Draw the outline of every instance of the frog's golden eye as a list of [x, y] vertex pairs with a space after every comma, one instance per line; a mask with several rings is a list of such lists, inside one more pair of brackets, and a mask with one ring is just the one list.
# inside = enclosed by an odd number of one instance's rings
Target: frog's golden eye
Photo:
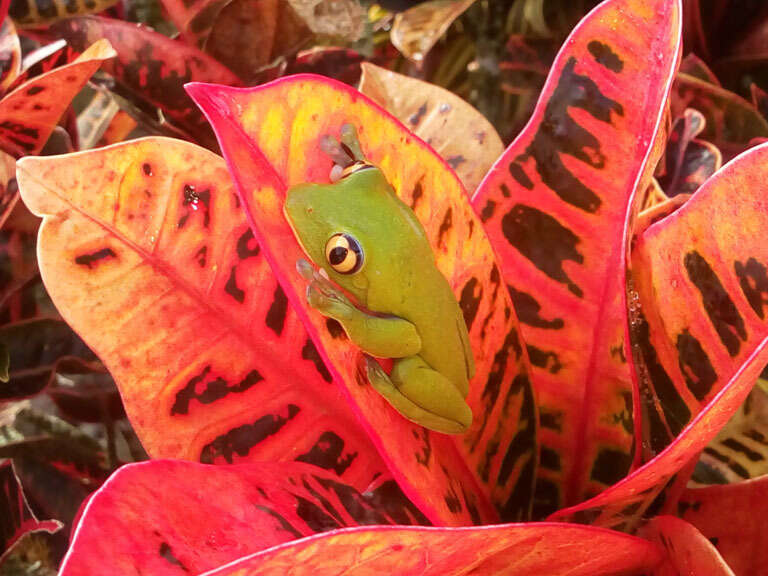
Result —
[[364, 257], [362, 249], [358, 241], [351, 235], [339, 233], [334, 235], [327, 241], [325, 249], [326, 259], [335, 271], [342, 274], [353, 274], [362, 268]]

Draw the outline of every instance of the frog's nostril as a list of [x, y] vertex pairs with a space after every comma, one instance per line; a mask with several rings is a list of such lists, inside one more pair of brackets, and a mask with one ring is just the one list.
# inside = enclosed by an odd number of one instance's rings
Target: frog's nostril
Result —
[[307, 206], [306, 211], [308, 214], [312, 214], [314, 210], [312, 206]]

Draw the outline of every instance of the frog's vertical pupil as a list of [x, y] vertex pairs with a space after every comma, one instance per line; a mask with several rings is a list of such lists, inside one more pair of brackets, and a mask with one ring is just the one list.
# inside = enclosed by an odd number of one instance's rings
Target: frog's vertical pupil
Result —
[[348, 249], [340, 246], [336, 246], [330, 251], [329, 260], [332, 265], [338, 265], [342, 263], [346, 258], [348, 253]]

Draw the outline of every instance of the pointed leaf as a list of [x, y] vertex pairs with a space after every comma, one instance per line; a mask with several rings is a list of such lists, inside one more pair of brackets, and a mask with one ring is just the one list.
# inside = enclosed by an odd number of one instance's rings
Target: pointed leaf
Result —
[[720, 86], [720, 82], [707, 64], [692, 52], [686, 55], [680, 63], [679, 72], [699, 79], [714, 85]]
[[[502, 283], [492, 249], [458, 179], [431, 149], [365, 96], [343, 84], [323, 77], [298, 75], [285, 78], [262, 87], [241, 90], [209, 85], [191, 85], [187, 88], [213, 124], [254, 231], [288, 297], [307, 326], [324, 359], [348, 397], [406, 493], [433, 522], [460, 524], [491, 520], [496, 516], [488, 504], [489, 497], [506, 519], [527, 518], [535, 466], [536, 410], [512, 305]], [[362, 352], [350, 342], [335, 338], [320, 314], [306, 305], [305, 282], [296, 272], [295, 262], [305, 256], [282, 212], [285, 187], [304, 182], [328, 182], [332, 161], [320, 148], [320, 139], [327, 134], [337, 135], [345, 122], [357, 127], [365, 156], [381, 168], [404, 202], [411, 206], [424, 227], [435, 254], [437, 266], [450, 283], [464, 313], [477, 370], [467, 399], [475, 418], [469, 433], [456, 438], [429, 431], [404, 419], [357, 373]]]
[[750, 103], [736, 94], [721, 87], [684, 74], [678, 74], [675, 84], [671, 104], [673, 117], [681, 116], [686, 108], [693, 108], [703, 113], [706, 119], [706, 128], [700, 137], [713, 143], [723, 154], [727, 161], [747, 148], [750, 140], [760, 137], [768, 137], [768, 123]]
[[649, 572], [660, 563], [659, 549], [649, 542], [610, 531], [564, 524], [539, 523], [535, 524], [512, 524], [472, 528], [430, 529], [387, 527], [348, 529], [301, 540], [260, 552], [209, 572], [204, 576], [277, 576], [289, 573], [293, 576], [330, 576], [344, 573], [359, 574], [399, 574], [413, 576], [457, 576], [465, 574], [545, 574], [549, 576], [581, 576], [638, 575]]
[[13, 82], [18, 75], [21, 69], [21, 48], [19, 39], [12, 21], [8, 18], [5, 18], [0, 26], [0, 92], [5, 92]]
[[214, 144], [210, 137], [210, 130], [183, 89], [184, 83], [192, 81], [206, 81], [234, 85], [239, 84], [239, 80], [233, 73], [211, 57], [190, 46], [164, 36], [146, 27], [116, 20], [92, 16], [75, 18], [58, 23], [51, 28], [52, 33], [67, 40], [72, 47], [78, 50], [99, 38], [107, 38], [117, 51], [117, 58], [104, 67], [105, 71], [113, 75], [127, 93], [160, 108], [171, 120], [203, 144]]
[[155, 460], [122, 467], [91, 497], [83, 510], [61, 569], [60, 576], [74, 576], [104, 573], [130, 575], [151, 574], [159, 576], [189, 573], [198, 574], [257, 551], [312, 534], [349, 526], [394, 523], [386, 509], [373, 507], [365, 496], [333, 475], [306, 464], [273, 462], [227, 467], [217, 467], [172, 460]]
[[637, 190], [645, 180], [643, 174], [655, 166], [655, 151], [651, 146], [658, 132], [679, 52], [680, 7], [677, 1], [608, 0], [591, 12], [573, 32], [558, 56], [531, 121], [489, 173], [472, 198], [502, 264], [502, 274], [515, 302], [534, 372], [534, 380], [541, 408], [541, 466], [537, 489], [539, 516], [576, 502], [613, 484], [628, 471], [633, 459], [633, 389], [625, 342], [626, 310], [624, 290], [628, 226]]
[[54, 520], [38, 521], [34, 514], [29, 507], [10, 460], [0, 462], [0, 563], [17, 541], [24, 535], [32, 532], [43, 531], [50, 533], [56, 533], [61, 527], [61, 523]]
[[728, 485], [691, 489], [684, 494], [678, 506], [680, 516], [692, 524], [715, 545], [722, 556], [735, 573], [740, 575], [759, 574], [763, 572], [768, 561], [768, 549], [765, 545], [765, 522], [768, 500], [768, 477]]
[[403, 55], [415, 62], [421, 62], [427, 54], [447, 30], [453, 21], [457, 18], [473, 4], [475, 0], [431, 0], [410, 8], [396, 15], [394, 21], [391, 32], [391, 42]]
[[44, 219], [38, 241], [39, 265], [49, 293], [61, 313], [104, 362], [120, 388], [126, 410], [145, 448], [154, 458], [173, 457], [213, 463], [296, 459], [330, 469], [362, 491], [381, 473], [390, 480], [375, 449], [343, 401], [297, 315], [293, 313], [249, 228], [222, 158], [182, 140], [151, 138], [66, 156], [26, 159], [18, 164], [20, 187], [25, 203]]
[[33, 28], [50, 25], [55, 22], [76, 16], [101, 12], [118, 3], [119, 0], [69, 0], [65, 2], [41, 0], [11, 0], [9, 14], [20, 28]]
[[73, 62], [36, 77], [17, 87], [0, 101], [0, 147], [7, 152], [18, 157], [29, 154], [36, 154], [41, 150], [62, 115], [69, 106], [72, 100], [102, 63], [116, 55], [107, 40], [98, 40], [86, 50]]
[[734, 572], [730, 569], [711, 542], [706, 539], [695, 527], [688, 523], [672, 516], [661, 516], [652, 519], [642, 531], [642, 536], [665, 547], [667, 554], [667, 561], [662, 568], [653, 573], [657, 576], [701, 575], [716, 576], [734, 576]]
[[699, 451], [705, 448], [741, 405], [768, 361], [768, 325], [766, 318], [768, 247], [762, 235], [768, 224], [765, 195], [754, 184], [768, 177], [768, 145], [760, 145], [735, 158], [707, 182], [683, 207], [650, 227], [640, 236], [633, 254], [634, 277], [640, 306], [632, 321], [643, 404], [644, 445], [659, 455], [609, 490], [583, 504], [556, 514], [554, 518], [571, 518], [610, 527], [631, 527], [638, 516], [675, 503], [664, 491], [667, 483], [674, 483], [676, 475], [694, 463]]
[[703, 115], [699, 111], [692, 109], [686, 109], [681, 117], [677, 118], [674, 123], [668, 139], [665, 157], [665, 173], [659, 177], [659, 183], [668, 197], [673, 197], [679, 194], [692, 194], [713, 174], [719, 169], [722, 163], [722, 157], [720, 152], [713, 144], [696, 138], [705, 128], [706, 121]]
[[492, 165], [504, 151], [503, 143], [491, 123], [469, 104], [449, 91], [435, 85], [390, 71], [365, 62], [362, 66], [363, 73], [358, 89], [391, 113], [442, 156], [445, 161], [456, 171], [467, 191], [471, 194]]

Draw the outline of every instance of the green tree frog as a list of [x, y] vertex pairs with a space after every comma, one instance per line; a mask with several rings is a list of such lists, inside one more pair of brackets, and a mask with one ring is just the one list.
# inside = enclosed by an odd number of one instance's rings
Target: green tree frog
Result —
[[[436, 265], [435, 258], [423, 227], [411, 209], [400, 200], [380, 169], [364, 160], [354, 127], [345, 124], [340, 143], [327, 135], [321, 147], [335, 160], [330, 184], [301, 184], [288, 189], [283, 211], [303, 250], [320, 271], [303, 259], [296, 264], [299, 272], [308, 282], [307, 303], [322, 314], [339, 322], [352, 342], [363, 350], [369, 383], [404, 417], [429, 429], [450, 434], [464, 433], [472, 423], [472, 412], [465, 400], [475, 368], [463, 315], [449, 284]], [[394, 359], [391, 373], [387, 374], [375, 358]]]

